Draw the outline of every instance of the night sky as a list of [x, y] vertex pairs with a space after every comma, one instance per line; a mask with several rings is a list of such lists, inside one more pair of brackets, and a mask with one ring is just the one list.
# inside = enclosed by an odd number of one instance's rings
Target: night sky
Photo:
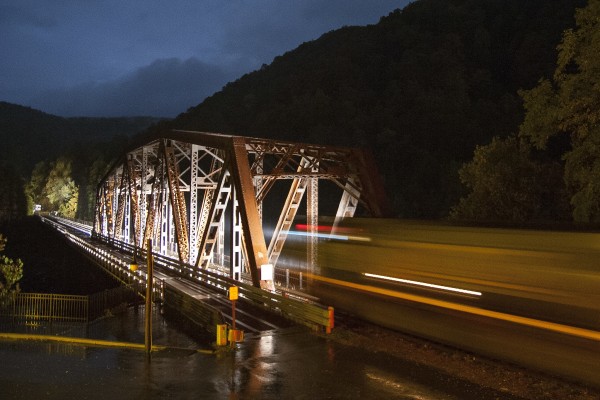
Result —
[[347, 25], [364, 25], [377, 23], [380, 17], [406, 5], [408, 0], [126, 0], [0, 0], [0, 100], [32, 107], [48, 113], [64, 116], [121, 116], [142, 115], [173, 117], [193, 106], [220, 89], [228, 82], [272, 62], [273, 58], [329, 31]]

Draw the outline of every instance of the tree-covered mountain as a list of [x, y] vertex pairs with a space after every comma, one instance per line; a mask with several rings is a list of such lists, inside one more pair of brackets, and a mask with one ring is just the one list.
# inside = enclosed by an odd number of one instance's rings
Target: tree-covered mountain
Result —
[[[523, 100], [519, 94], [535, 88], [541, 79], [549, 80], [556, 69], [557, 49], [564, 31], [575, 26], [575, 10], [586, 5], [586, 0], [417, 0], [401, 10], [396, 10], [372, 26], [340, 28], [275, 58], [272, 63], [242, 77], [171, 121], [162, 121], [143, 132], [137, 140], [174, 128], [225, 133], [337, 145], [370, 147], [374, 153], [398, 217], [443, 218], [466, 192], [459, 178], [459, 167], [473, 159], [474, 150], [480, 145], [473, 171], [506, 172], [498, 182], [509, 182], [516, 191], [528, 187], [508, 167], [516, 165], [532, 174], [545, 171], [545, 166], [521, 153], [515, 141], [492, 141], [493, 137], [506, 138], [517, 133], [524, 118]], [[0, 102], [0, 160], [12, 163], [21, 175], [43, 158], [51, 163], [37, 169], [40, 177], [62, 165], [70, 167], [79, 193], [78, 214], [91, 215], [94, 184], [111, 155], [117, 152], [118, 142], [113, 142], [111, 150], [81, 152], [77, 143], [137, 131], [155, 121], [142, 119], [65, 119], [22, 107]], [[545, 192], [548, 180], [536, 180], [537, 194], [527, 198], [547, 200]], [[500, 152], [511, 155], [503, 165], [490, 163], [488, 158]], [[553, 163], [553, 176], [560, 176], [560, 161]], [[31, 192], [44, 196], [44, 187], [30, 187]], [[66, 155], [71, 164], [57, 158]], [[490, 196], [485, 194], [478, 198], [484, 202]], [[489, 151], [480, 147], [492, 143]]]
[[367, 146], [373, 149], [398, 217], [436, 218], [445, 216], [463, 193], [457, 171], [462, 164], [472, 158], [475, 146], [490, 143], [494, 136], [505, 137], [517, 131], [523, 117], [523, 106], [517, 90], [534, 88], [539, 79], [551, 76], [555, 68], [556, 47], [564, 30], [573, 26], [575, 9], [586, 5], [584, 0], [419, 0], [382, 18], [377, 24], [364, 27], [346, 27], [330, 32], [275, 59], [271, 64], [244, 76], [170, 122], [158, 125], [155, 129], [180, 128], [338, 145]]
[[39, 161], [53, 159], [83, 145], [98, 142], [106, 142], [117, 136], [129, 136], [142, 131], [158, 121], [158, 118], [144, 117], [118, 118], [64, 118], [48, 114], [31, 108], [0, 101], [0, 162], [11, 166], [23, 176], [28, 176], [34, 165]]

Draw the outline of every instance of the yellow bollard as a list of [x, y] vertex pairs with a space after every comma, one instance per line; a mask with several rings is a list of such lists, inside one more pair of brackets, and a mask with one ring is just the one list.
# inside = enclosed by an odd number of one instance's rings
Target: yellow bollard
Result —
[[243, 342], [244, 338], [244, 333], [242, 330], [234, 329], [230, 329], [228, 333], [228, 337], [230, 344], [239, 343], [239, 342]]
[[225, 324], [217, 324], [217, 329], [216, 335], [217, 333], [216, 344], [218, 346], [226, 346], [228, 341], [228, 336], [227, 325]]
[[330, 306], [329, 308], [328, 306], [328, 315], [329, 323], [327, 327], [326, 328], [326, 333], [329, 334], [331, 333], [333, 328], [334, 328], [334, 308]]

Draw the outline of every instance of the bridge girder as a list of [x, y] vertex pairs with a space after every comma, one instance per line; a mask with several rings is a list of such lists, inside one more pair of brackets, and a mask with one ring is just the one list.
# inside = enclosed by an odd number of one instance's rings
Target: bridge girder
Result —
[[[154, 249], [164, 255], [175, 257], [194, 268], [208, 268], [225, 260], [224, 232], [226, 219], [231, 220], [230, 265], [229, 273], [233, 279], [240, 279], [247, 272], [254, 285], [270, 290], [274, 289], [273, 276], [265, 273], [273, 270], [304, 195], [308, 193], [307, 200], [309, 265], [315, 262], [316, 228], [318, 221], [318, 182], [323, 179], [332, 182], [343, 192], [336, 212], [334, 226], [343, 218], [354, 216], [357, 207], [362, 206], [367, 214], [377, 217], [386, 216], [389, 210], [380, 179], [375, 170], [375, 164], [369, 153], [360, 149], [306, 144], [212, 133], [176, 130], [127, 151], [98, 185], [94, 234], [132, 244], [141, 250], [151, 238]], [[261, 218], [264, 201], [277, 181], [291, 180], [291, 185], [268, 248]]]

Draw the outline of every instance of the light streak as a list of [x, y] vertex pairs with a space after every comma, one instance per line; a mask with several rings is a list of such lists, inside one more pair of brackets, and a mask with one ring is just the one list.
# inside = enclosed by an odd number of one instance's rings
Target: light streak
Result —
[[480, 308], [446, 301], [429, 298], [422, 296], [403, 293], [392, 290], [375, 287], [321, 276], [313, 274], [307, 274], [310, 278], [331, 284], [350, 288], [367, 292], [375, 293], [409, 301], [457, 311], [518, 324], [575, 336], [600, 342], [600, 332], [588, 329], [582, 328], [525, 317]]
[[313, 233], [294, 231], [288, 231], [288, 235], [307, 237], [315, 237], [327, 239], [331, 239], [347, 241], [350, 240], [370, 242], [372, 240], [367, 237], [355, 236], [339, 235], [335, 234], [317, 233]]
[[463, 289], [445, 286], [433, 284], [417, 281], [409, 280], [387, 276], [380, 275], [368, 273], [363, 273], [363, 275], [368, 277], [391, 281], [403, 283], [411, 285], [421, 286], [431, 288], [443, 290], [465, 294], [477, 296], [481, 296], [483, 294], [480, 292]]

